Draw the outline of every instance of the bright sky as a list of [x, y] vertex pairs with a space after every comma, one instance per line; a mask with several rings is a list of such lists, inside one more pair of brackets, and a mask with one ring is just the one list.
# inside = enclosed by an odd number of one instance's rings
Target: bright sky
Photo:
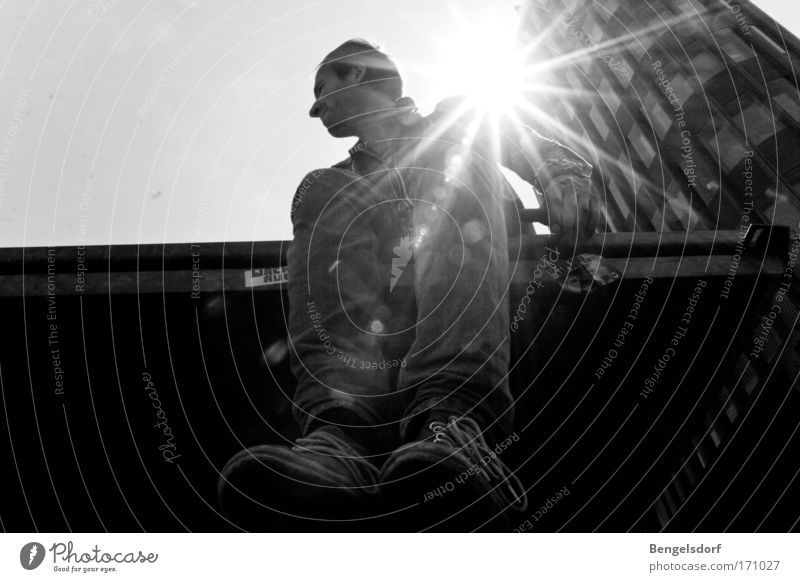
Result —
[[[516, 0], [349, 0], [189, 1], [74, 0], [70, 2], [8, 0], [0, 5], [0, 153], [0, 246], [145, 243], [230, 240], [276, 240], [292, 238], [288, 216], [291, 196], [305, 172], [343, 159], [352, 141], [331, 139], [319, 122], [308, 117], [314, 67], [326, 52], [347, 38], [363, 36], [379, 42], [398, 58], [406, 77], [406, 93], [415, 98], [423, 114], [459, 88], [445, 85], [453, 51], [481, 45], [480, 27], [514, 25]], [[800, 17], [795, 0], [761, 0], [758, 4], [797, 34]]]

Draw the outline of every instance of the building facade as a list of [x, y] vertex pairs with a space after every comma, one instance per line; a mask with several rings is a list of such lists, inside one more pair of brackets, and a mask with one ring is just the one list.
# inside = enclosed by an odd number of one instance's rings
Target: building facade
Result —
[[635, 0], [623, 3], [617, 0], [531, 0], [521, 6], [524, 41], [536, 44], [530, 60], [542, 65], [540, 78], [548, 91], [532, 91], [530, 98], [542, 111], [555, 112], [545, 123], [568, 126], [584, 142], [583, 152], [596, 163], [595, 186], [605, 193], [611, 231], [736, 229], [751, 222], [797, 226], [800, 219], [800, 102], [796, 74], [800, 60], [800, 44], [795, 37], [746, 0]]

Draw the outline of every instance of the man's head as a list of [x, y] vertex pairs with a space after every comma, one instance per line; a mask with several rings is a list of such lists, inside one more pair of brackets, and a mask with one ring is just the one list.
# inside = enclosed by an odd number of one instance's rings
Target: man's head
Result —
[[364, 126], [375, 121], [375, 114], [393, 107], [396, 100], [402, 96], [403, 84], [397, 67], [390, 57], [376, 46], [362, 39], [351, 39], [339, 46], [325, 57], [318, 67], [314, 87], [315, 101], [310, 110], [311, 117], [319, 117], [332, 136], [339, 137], [359, 135]]

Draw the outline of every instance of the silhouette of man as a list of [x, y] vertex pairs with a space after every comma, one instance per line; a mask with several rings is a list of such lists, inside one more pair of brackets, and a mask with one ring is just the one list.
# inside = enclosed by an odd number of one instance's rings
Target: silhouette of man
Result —
[[585, 238], [593, 233], [602, 213], [600, 201], [590, 193], [590, 165], [572, 150], [529, 129], [510, 125], [497, 135], [458, 99], [440, 104], [428, 118], [418, 114], [412, 100], [403, 96], [403, 83], [395, 63], [375, 45], [355, 38], [332, 50], [318, 67], [310, 116], [320, 119], [332, 137], [358, 137], [347, 159], [330, 168], [313, 171], [303, 179], [292, 203], [294, 238], [289, 254], [289, 332], [293, 372], [298, 381], [293, 409], [304, 435], [294, 446], [264, 445], [240, 452], [225, 467], [220, 485], [222, 505], [239, 523], [252, 528], [318, 529], [322, 519], [332, 529], [344, 529], [355, 519], [358, 528], [375, 529], [374, 516], [394, 512], [408, 527], [453, 530], [508, 529], [508, 511], [525, 506], [525, 492], [498, 457], [497, 448], [512, 431], [513, 403], [508, 384], [509, 348], [509, 236], [525, 231], [518, 218], [516, 196], [498, 168], [498, 162], [544, 190], [552, 230], [566, 237]]

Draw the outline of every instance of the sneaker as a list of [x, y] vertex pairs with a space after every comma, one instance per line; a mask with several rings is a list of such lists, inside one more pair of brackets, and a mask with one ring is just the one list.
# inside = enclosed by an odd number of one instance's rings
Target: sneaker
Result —
[[525, 511], [527, 504], [525, 492], [519, 480], [506, 466], [488, 445], [477, 423], [472, 418], [451, 416], [448, 421], [434, 420], [422, 432], [419, 439], [396, 450], [385, 463], [381, 472], [382, 496], [386, 510], [392, 510], [410, 529], [431, 531], [510, 531], [509, 514], [514, 511]]
[[222, 471], [218, 484], [219, 499], [224, 512], [239, 526], [249, 530], [274, 531], [341, 531], [350, 529], [353, 524], [375, 513], [378, 501], [378, 470], [369, 460], [365, 459], [363, 450], [337, 427], [325, 425], [297, 440], [295, 446], [263, 445], [245, 449], [230, 459]]

